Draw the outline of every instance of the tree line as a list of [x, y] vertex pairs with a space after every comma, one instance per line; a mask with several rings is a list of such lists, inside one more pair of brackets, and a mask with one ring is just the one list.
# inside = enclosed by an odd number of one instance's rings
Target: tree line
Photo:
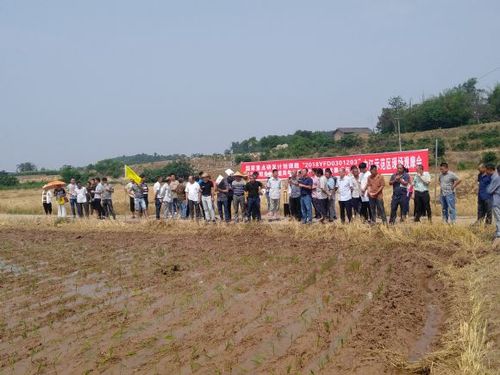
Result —
[[400, 96], [391, 97], [388, 101], [388, 106], [383, 108], [377, 122], [376, 130], [384, 134], [397, 132], [398, 121], [402, 132], [409, 132], [422, 131], [443, 128], [449, 128], [495, 121], [500, 120], [500, 83], [491, 90], [477, 88], [477, 78], [472, 78], [457, 86], [446, 90], [439, 94], [426, 99], [416, 104], [408, 103]]

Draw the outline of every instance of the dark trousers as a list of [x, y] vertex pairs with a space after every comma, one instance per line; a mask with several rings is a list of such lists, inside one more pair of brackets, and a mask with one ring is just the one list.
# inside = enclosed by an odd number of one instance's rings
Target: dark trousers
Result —
[[260, 221], [261, 219], [260, 204], [260, 197], [248, 197], [247, 208], [247, 217], [248, 219], [252, 218], [254, 220]]
[[160, 219], [161, 210], [162, 204], [162, 200], [159, 198], [155, 198], [155, 207], [156, 219]]
[[360, 214], [362, 218], [366, 221], [368, 221], [369, 220], [371, 216], [370, 211], [370, 204], [369, 202], [361, 201]]
[[116, 216], [114, 211], [113, 204], [111, 199], [103, 199], [102, 202], [104, 214], [108, 219], [111, 215], [113, 218], [114, 219], [116, 219]]
[[370, 206], [370, 218], [372, 223], [376, 223], [377, 216], [380, 215], [383, 223], [387, 223], [386, 213], [385, 212], [384, 203], [382, 199], [372, 198], [370, 196], [369, 200]]
[[74, 218], [75, 216], [76, 218], [77, 210], [77, 199], [75, 198], [71, 198], [69, 199], [70, 203], [71, 212]]
[[194, 219], [196, 213], [196, 217], [198, 220], [201, 216], [201, 213], [200, 206], [199, 202], [198, 202], [190, 200], [188, 201], [189, 213], [191, 219]]
[[359, 197], [357, 198], [352, 198], [351, 201], [353, 213], [354, 215], [358, 215], [360, 214], [361, 206], [361, 198]]
[[76, 207], [78, 215], [81, 218], [83, 218], [84, 214], [83, 205], [85, 203], [76, 203]]
[[319, 204], [318, 201], [320, 201], [316, 198], [312, 198], [312, 205], [314, 209], [314, 218], [317, 219], [321, 218], [320, 209], [319, 211], [318, 204]]
[[430, 196], [428, 191], [421, 192], [415, 191], [414, 199], [415, 221], [419, 223], [421, 216], [426, 215], [431, 222], [432, 216], [430, 202]]
[[225, 218], [226, 223], [231, 221], [231, 217], [229, 211], [229, 203], [227, 199], [225, 200], [218, 200], [217, 203], [217, 207], [220, 219], [222, 222]]
[[298, 198], [289, 198], [289, 201], [291, 216], [300, 221], [301, 219], [301, 212], [300, 201], [300, 197], [296, 197]]
[[51, 215], [52, 213], [52, 203], [43, 203], [43, 205], [44, 211], [46, 215]]
[[492, 199], [485, 200], [478, 198], [478, 221], [480, 221], [484, 220], [486, 224], [491, 224], [492, 222]]
[[99, 219], [104, 218], [104, 210], [101, 204], [101, 199], [98, 199], [94, 198], [93, 203], [93, 208], [97, 211], [98, 217]]
[[130, 212], [132, 212], [135, 216], [135, 202], [133, 197], [129, 197], [129, 204]]
[[389, 223], [394, 224], [396, 220], [398, 207], [400, 208], [401, 212], [401, 214], [402, 218], [405, 212], [405, 204], [406, 194], [393, 194], [391, 201], [391, 210]]
[[352, 219], [352, 203], [351, 199], [346, 201], [339, 201], [340, 213], [341, 223], [345, 223], [346, 212], [349, 223]]
[[144, 194], [143, 196], [144, 202], [145, 200], [146, 209], [147, 211], [149, 203], [148, 200], [148, 194]]
[[326, 199], [316, 199], [316, 208], [317, 214], [319, 214], [320, 219], [325, 219], [327, 218], [328, 210], [328, 198], [324, 198]]

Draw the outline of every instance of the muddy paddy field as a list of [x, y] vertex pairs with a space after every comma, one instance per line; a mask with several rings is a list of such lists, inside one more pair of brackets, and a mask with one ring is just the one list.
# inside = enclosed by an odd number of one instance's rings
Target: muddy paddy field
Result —
[[17, 223], [5, 221], [0, 226], [0, 374], [56, 373], [61, 374], [130, 374], [368, 374], [449, 373], [494, 374], [498, 368], [499, 258], [490, 244], [491, 230], [439, 225], [403, 226], [396, 228], [370, 228], [359, 225], [301, 227], [297, 225], [201, 226], [181, 223], [167, 224], [145, 223], [140, 225], [95, 223], [90, 224], [35, 222]]

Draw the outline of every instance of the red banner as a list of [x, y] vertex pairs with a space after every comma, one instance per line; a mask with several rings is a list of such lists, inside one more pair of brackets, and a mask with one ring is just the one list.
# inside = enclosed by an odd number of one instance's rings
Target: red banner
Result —
[[425, 170], [428, 170], [429, 154], [427, 149], [422, 150], [417, 150], [355, 155], [345, 156], [316, 158], [310, 159], [297, 159], [249, 162], [242, 162], [241, 169], [243, 174], [251, 174], [255, 172], [259, 174], [259, 179], [265, 179], [271, 175], [273, 169], [277, 169], [279, 173], [279, 178], [288, 178], [291, 172], [306, 168], [310, 170], [316, 168], [330, 168], [335, 176], [338, 174], [340, 168], [349, 168], [353, 165], [358, 165], [362, 162], [366, 163], [368, 167], [374, 164], [378, 166], [379, 173], [388, 175], [396, 172], [397, 164], [401, 163], [408, 168], [410, 172], [415, 172], [417, 164], [422, 164]]

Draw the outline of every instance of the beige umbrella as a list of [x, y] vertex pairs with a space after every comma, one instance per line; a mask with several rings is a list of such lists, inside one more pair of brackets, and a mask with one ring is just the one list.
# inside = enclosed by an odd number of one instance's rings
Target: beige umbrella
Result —
[[66, 185], [66, 183], [62, 181], [58, 180], [54, 180], [56, 181], [52, 181], [43, 186], [42, 189], [46, 190], [58, 188], [56, 187], [62, 187]]

